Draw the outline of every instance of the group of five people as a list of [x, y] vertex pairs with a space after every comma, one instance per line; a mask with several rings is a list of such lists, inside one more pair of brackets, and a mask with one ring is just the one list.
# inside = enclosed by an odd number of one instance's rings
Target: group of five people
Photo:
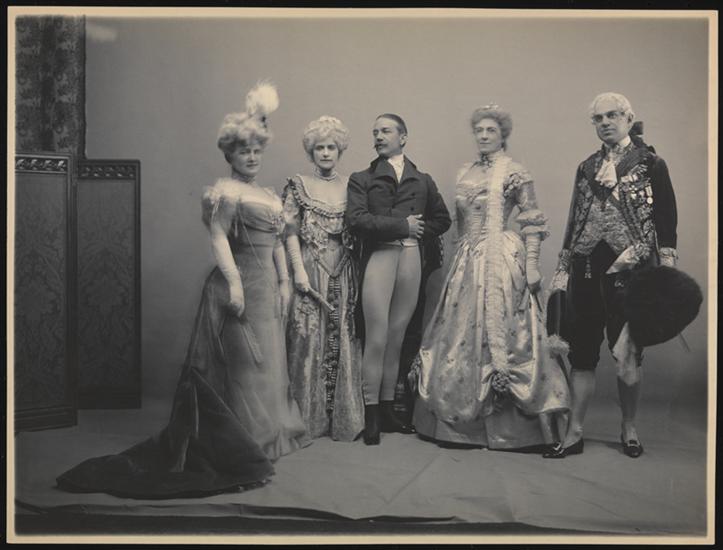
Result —
[[[279, 103], [274, 88], [264, 84], [248, 93], [246, 111], [225, 116], [217, 142], [231, 168], [231, 176], [218, 181], [203, 194], [203, 220], [209, 229], [216, 265], [206, 282], [169, 422], [162, 433], [118, 455], [90, 459], [57, 478], [60, 488], [76, 491], [103, 491], [124, 496], [171, 496], [201, 494], [264, 483], [273, 472], [272, 462], [322, 436], [376, 445], [384, 432], [416, 433], [443, 446], [486, 447], [493, 449], [539, 449], [547, 459], [583, 452], [583, 418], [594, 389], [594, 373], [604, 332], [618, 364], [623, 453], [634, 458], [643, 452], [634, 424], [640, 389], [641, 350], [627, 332], [620, 299], [631, 272], [651, 263], [676, 264], [676, 203], [665, 162], [633, 132], [634, 113], [626, 97], [608, 92], [593, 99], [589, 114], [603, 146], [578, 167], [564, 242], [552, 289], [566, 289], [570, 322], [561, 336], [569, 343], [570, 375], [561, 366], [560, 351], [546, 329], [539, 268], [540, 244], [548, 235], [547, 218], [538, 207], [531, 173], [505, 153], [513, 124], [509, 113], [493, 103], [475, 110], [469, 122], [480, 156], [458, 170], [455, 190], [456, 248], [408, 378], [415, 397], [413, 418], [400, 418], [393, 407], [403, 340], [424, 288], [425, 264], [439, 262], [441, 238], [453, 222], [434, 180], [403, 155], [408, 133], [404, 119], [388, 112], [376, 118], [372, 131], [377, 156], [366, 169], [347, 177], [337, 173], [338, 160], [349, 145], [349, 131], [339, 119], [326, 115], [309, 123], [301, 140], [313, 170], [289, 178], [281, 196], [256, 180], [270, 136], [266, 117]], [[518, 230], [508, 228], [513, 211]]]

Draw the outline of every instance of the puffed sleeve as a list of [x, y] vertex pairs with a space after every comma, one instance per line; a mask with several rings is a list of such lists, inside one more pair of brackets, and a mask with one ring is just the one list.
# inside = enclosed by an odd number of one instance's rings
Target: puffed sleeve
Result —
[[514, 196], [516, 205], [519, 207], [520, 212], [516, 219], [520, 227], [520, 231], [523, 236], [534, 234], [539, 234], [540, 238], [545, 239], [550, 235], [547, 226], [547, 218], [542, 211], [538, 208], [533, 180], [529, 172], [520, 166], [511, 173], [509, 178], [511, 187], [514, 188]]
[[283, 213], [287, 234], [298, 234], [301, 222], [301, 209], [295, 193], [298, 184], [295, 178], [289, 178], [287, 184], [284, 189], [282, 194], [283, 208]]

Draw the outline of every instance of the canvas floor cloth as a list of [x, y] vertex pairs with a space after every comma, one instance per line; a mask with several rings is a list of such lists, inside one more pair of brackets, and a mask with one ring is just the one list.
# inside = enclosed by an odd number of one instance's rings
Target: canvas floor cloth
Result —
[[615, 534], [704, 534], [706, 518], [705, 427], [666, 415], [664, 407], [657, 411], [648, 409], [638, 426], [646, 451], [637, 461], [624, 456], [620, 449], [617, 419], [597, 408], [590, 411], [584, 454], [560, 460], [543, 460], [539, 455], [487, 450], [442, 449], [413, 435], [382, 434], [381, 446], [365, 446], [361, 440], [345, 444], [323, 438], [275, 463], [276, 473], [269, 485], [245, 492], [190, 499], [147, 500], [125, 499], [102, 494], [70, 494], [54, 488], [56, 476], [85, 456], [117, 452], [137, 439], [142, 411], [82, 411], [80, 426], [65, 429], [20, 433], [16, 438], [16, 502], [22, 507], [49, 512], [158, 516], [273, 517], [358, 520], [376, 518], [391, 521], [465, 522], [489, 524], [514, 522], [531, 526]]

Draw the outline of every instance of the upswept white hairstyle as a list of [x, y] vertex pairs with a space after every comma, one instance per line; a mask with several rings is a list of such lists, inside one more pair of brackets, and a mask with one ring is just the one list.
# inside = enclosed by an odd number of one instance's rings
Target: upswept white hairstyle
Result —
[[597, 103], [604, 100], [612, 100], [623, 113], [629, 115], [631, 121], [635, 119], [635, 114], [629, 101], [624, 95], [613, 92], [604, 92], [595, 97], [589, 106], [588, 113], [591, 118], [594, 113]]
[[247, 145], [255, 141], [264, 148], [271, 139], [272, 135], [267, 126], [267, 115], [276, 110], [279, 105], [279, 97], [275, 86], [271, 82], [261, 81], [246, 94], [245, 101], [245, 111], [227, 114], [224, 118], [218, 134], [217, 145], [225, 154], [233, 152], [237, 144]]
[[317, 142], [330, 137], [335, 143], [339, 151], [339, 156], [348, 148], [349, 142], [349, 129], [343, 124], [341, 120], [335, 117], [325, 115], [309, 123], [305, 129], [303, 134], [302, 143], [305, 151], [309, 159], [313, 162], [313, 148]]
[[497, 104], [492, 103], [476, 109], [472, 114], [470, 118], [470, 124], [473, 131], [476, 125], [482, 120], [488, 118], [496, 121], [500, 129], [502, 140], [502, 147], [506, 150], [507, 144], [507, 140], [511, 133], [513, 125], [511, 116], [509, 112], [503, 109]]

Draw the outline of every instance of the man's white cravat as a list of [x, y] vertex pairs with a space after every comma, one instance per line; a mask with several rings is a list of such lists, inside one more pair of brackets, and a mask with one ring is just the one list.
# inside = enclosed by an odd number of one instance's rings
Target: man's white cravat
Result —
[[[612, 189], [616, 187], [618, 182], [615, 167], [614, 156], [615, 152], [623, 150], [629, 144], [631, 140], [629, 136], [627, 136], [611, 148], [607, 148], [607, 155], [596, 175], [595, 178], [602, 186]], [[613, 193], [617, 196], [616, 192]]]
[[399, 154], [388, 158], [388, 161], [392, 166], [394, 170], [397, 177], [397, 181], [400, 182], [402, 177], [404, 165], [404, 154]]

